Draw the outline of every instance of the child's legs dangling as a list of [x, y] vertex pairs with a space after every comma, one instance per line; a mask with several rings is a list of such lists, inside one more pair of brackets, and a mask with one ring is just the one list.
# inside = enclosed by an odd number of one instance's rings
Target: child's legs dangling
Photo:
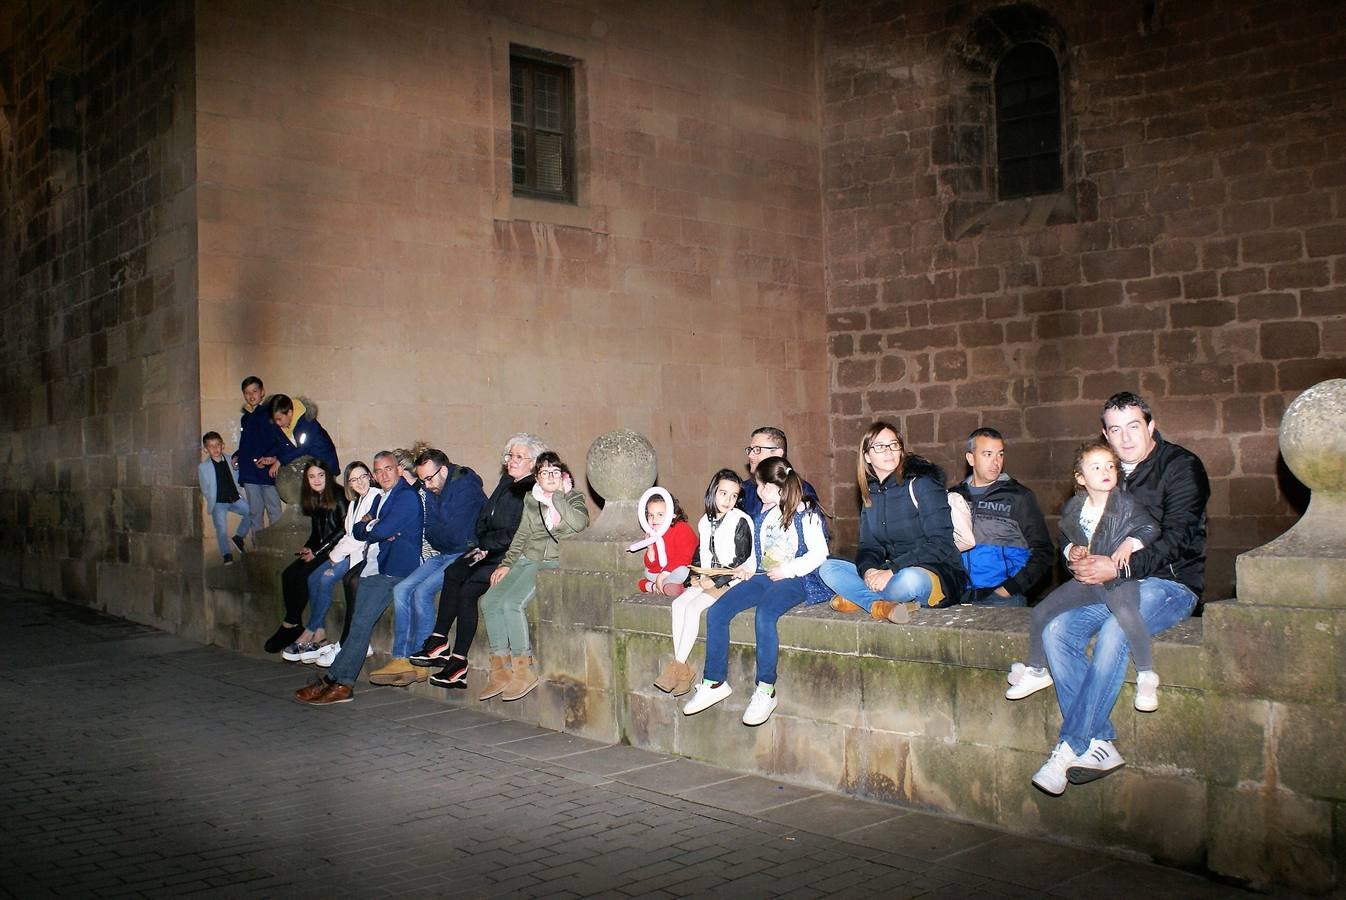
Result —
[[1103, 589], [1102, 593], [1109, 609], [1116, 618], [1126, 637], [1130, 648], [1132, 659], [1137, 672], [1153, 670], [1151, 639], [1147, 626], [1140, 613], [1139, 583], [1132, 580], [1123, 580], [1111, 589]]
[[671, 602], [673, 648], [675, 659], [682, 664], [686, 662], [695, 643], [700, 627], [701, 614], [715, 603], [716, 598], [707, 594], [698, 587], [692, 587]]
[[1027, 665], [1039, 669], [1046, 667], [1047, 661], [1043, 643], [1044, 630], [1050, 621], [1060, 614], [1069, 610], [1104, 601], [1102, 587], [1095, 585], [1087, 585], [1073, 579], [1059, 586], [1030, 611], [1029, 647]]

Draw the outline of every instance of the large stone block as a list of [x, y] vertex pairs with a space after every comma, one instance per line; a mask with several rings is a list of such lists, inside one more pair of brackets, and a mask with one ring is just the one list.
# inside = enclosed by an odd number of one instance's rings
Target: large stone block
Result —
[[1334, 854], [1341, 844], [1333, 826], [1334, 804], [1281, 791], [1210, 786], [1208, 790], [1208, 838], [1207, 865], [1214, 872], [1264, 887], [1275, 882], [1292, 884], [1311, 891], [1326, 891], [1338, 884], [1343, 858]]
[[1003, 673], [985, 669], [965, 669], [957, 671], [954, 700], [957, 740], [961, 743], [997, 747], [1005, 747], [1035, 752], [1054, 743], [1061, 723], [1053, 692], [1049, 690], [1017, 702], [1006, 700], [1004, 694], [1007, 684]]
[[1238, 601], [1213, 605], [1206, 610], [1204, 631], [1208, 683], [1220, 685], [1222, 691], [1291, 702], [1336, 703], [1343, 700], [1337, 662], [1341, 638], [1337, 614], [1332, 610], [1261, 606]]
[[539, 572], [536, 608], [541, 620], [559, 624], [604, 629], [611, 627], [614, 599], [622, 595], [613, 575], [562, 569]]
[[907, 789], [909, 800], [919, 805], [983, 821], [996, 821], [998, 814], [997, 757], [1002, 751], [993, 747], [913, 737], [910, 742], [910, 774]]
[[861, 721], [864, 726], [905, 735], [920, 735], [938, 739], [951, 739], [954, 735], [955, 688], [951, 674], [945, 667], [901, 661], [884, 660], [873, 657], [858, 657], [857, 662], [861, 675]]
[[1199, 692], [1178, 688], [1161, 689], [1159, 709], [1152, 713], [1142, 713], [1134, 709], [1134, 686], [1128, 684], [1113, 711], [1113, 721], [1129, 718], [1134, 741], [1128, 749], [1130, 762], [1138, 768], [1168, 772], [1176, 770], [1185, 774], [1203, 773], [1207, 757], [1203, 695]]
[[866, 727], [845, 729], [845, 738], [842, 776], [838, 788], [842, 791], [875, 800], [901, 803], [910, 801], [910, 770], [911, 740], [907, 737]]
[[778, 622], [777, 631], [782, 648], [805, 648], [815, 651], [854, 655], [858, 652], [860, 621], [855, 617], [835, 613], [823, 603], [812, 607], [798, 608], [792, 614], [782, 617]]
[[1260, 547], [1238, 556], [1235, 563], [1239, 600], [1267, 606], [1346, 608], [1346, 556], [1341, 546], [1325, 543], [1331, 539], [1324, 533], [1320, 546], [1306, 546], [1303, 540], [1288, 548]]
[[1267, 732], [1272, 704], [1266, 700], [1241, 698], [1206, 692], [1202, 701], [1206, 747], [1206, 753], [1200, 769], [1209, 782], [1232, 787], [1244, 782], [1259, 783], [1264, 782], [1267, 756]]
[[778, 665], [779, 672], [778, 693], [781, 710], [799, 718], [850, 725], [860, 725], [864, 717], [861, 705], [855, 701], [861, 696], [861, 668], [856, 657], [833, 653], [783, 650]]
[[1206, 844], [1206, 788], [1202, 780], [1133, 769], [1129, 766], [1098, 782], [1083, 786], [1072, 786], [1067, 792], [1098, 790], [1110, 842], [1134, 848], [1166, 864], [1196, 867], [1202, 863]]
[[1346, 800], [1346, 763], [1343, 759], [1342, 741], [1346, 733], [1346, 705], [1321, 705], [1277, 704], [1275, 708], [1275, 754], [1278, 778], [1281, 785], [1303, 796], [1340, 801]]
[[740, 729], [753, 733], [758, 764], [754, 768], [791, 782], [835, 791], [844, 781], [846, 735], [849, 729], [830, 722], [781, 714], [779, 710], [764, 725], [753, 728], [739, 724]]

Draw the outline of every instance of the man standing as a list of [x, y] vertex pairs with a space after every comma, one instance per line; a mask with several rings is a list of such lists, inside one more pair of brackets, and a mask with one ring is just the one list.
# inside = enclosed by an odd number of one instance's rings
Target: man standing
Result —
[[961, 555], [970, 582], [964, 600], [984, 606], [1024, 607], [1027, 603], [1027, 593], [1049, 570], [1053, 562], [1054, 546], [1033, 492], [1004, 472], [1005, 447], [1002, 435], [994, 428], [978, 428], [968, 436], [965, 457], [972, 473], [953, 489], [969, 503], [976, 546]]
[[480, 477], [469, 468], [451, 463], [442, 451], [432, 448], [424, 451], [415, 459], [414, 469], [422, 488], [423, 526], [419, 566], [393, 589], [394, 623], [393, 660], [370, 675], [370, 683], [405, 686], [429, 677], [429, 669], [415, 666], [408, 659], [414, 651], [422, 648], [433, 629], [436, 617], [435, 597], [443, 584], [443, 571], [461, 556], [475, 536], [476, 517], [486, 500]]
[[281, 513], [281, 502], [269, 464], [264, 461], [275, 451], [275, 432], [265, 400], [264, 384], [258, 376], [249, 376], [241, 382], [244, 405], [241, 411], [239, 446], [236, 455], [238, 476], [248, 504], [254, 544], [262, 528], [279, 520]]
[[[764, 426], [757, 429], [751, 434], [749, 444], [745, 449], [747, 470], [750, 476], [742, 482], [742, 509], [754, 519], [761, 513], [762, 503], [758, 495], [755, 474], [758, 465], [765, 459], [786, 456], [788, 451], [788, 444], [785, 433], [781, 429], [771, 426]], [[812, 485], [805, 481], [803, 486], [805, 496], [817, 499], [817, 494]]]
[[403, 472], [393, 452], [384, 450], [374, 457], [374, 478], [385, 493], [367, 515], [353, 526], [352, 535], [359, 540], [377, 544], [377, 573], [370, 575], [367, 568], [362, 578], [348, 636], [327, 675], [295, 692], [295, 699], [314, 705], [325, 705], [350, 701], [353, 696], [353, 687], [366, 658], [373, 628], [392, 602], [393, 588], [418, 567], [422, 535], [422, 515], [416, 491], [402, 478]]
[[[1211, 491], [1203, 463], [1190, 451], [1164, 440], [1156, 430], [1150, 408], [1141, 397], [1127, 391], [1111, 396], [1102, 409], [1103, 435], [1121, 460], [1124, 477], [1121, 487], [1160, 525], [1160, 537], [1131, 556], [1131, 575], [1139, 580], [1140, 612], [1151, 634], [1157, 634], [1190, 616], [1205, 584], [1206, 506]], [[1051, 794], [1061, 794], [1068, 783], [1082, 784], [1104, 776], [1125, 763], [1112, 743], [1116, 733], [1109, 717], [1119, 695], [1128, 664], [1128, 644], [1120, 626], [1104, 603], [1073, 609], [1052, 620], [1044, 633], [1044, 644], [1063, 719], [1058, 746], [1033, 778], [1034, 785]], [[1103, 584], [1118, 577], [1117, 567], [1108, 556], [1090, 555], [1070, 565], [1074, 577], [1085, 584]], [[1084, 653], [1094, 634], [1098, 634], [1091, 658]]]

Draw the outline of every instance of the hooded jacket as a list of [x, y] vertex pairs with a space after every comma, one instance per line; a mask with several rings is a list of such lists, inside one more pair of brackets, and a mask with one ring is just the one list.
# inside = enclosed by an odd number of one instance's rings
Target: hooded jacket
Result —
[[[946, 604], [957, 602], [961, 596], [965, 574], [954, 540], [943, 470], [921, 457], [912, 454], [906, 458], [901, 478], [896, 471], [880, 481], [871, 478], [868, 483], [871, 505], [862, 509], [856, 568], [862, 576], [870, 569], [889, 569], [895, 573], [905, 567], [916, 566], [930, 570], [940, 578]], [[912, 501], [913, 492], [919, 503], [919, 508]]]
[[969, 585], [973, 590], [1003, 588], [1011, 595], [1024, 595], [1050, 570], [1053, 563], [1054, 549], [1046, 523], [1032, 491], [1003, 472], [986, 490], [974, 497], [971, 488], [971, 476], [952, 488], [969, 502], [976, 546], [962, 553], [963, 566], [967, 573]]
[[329, 472], [335, 474], [341, 470], [332, 439], [317, 419], [317, 405], [311, 402], [295, 396], [292, 400], [294, 407], [290, 428], [282, 429], [272, 421], [272, 427], [275, 443], [274, 454], [282, 465], [287, 465], [302, 456], [311, 454], [326, 466]]
[[250, 484], [274, 486], [274, 479], [265, 467], [257, 467], [255, 460], [274, 454], [277, 430], [268, 415], [268, 405], [265, 399], [251, 412], [245, 406], [240, 408], [240, 432], [239, 445], [236, 452], [238, 479], [241, 484]]
[[475, 537], [475, 528], [478, 516], [486, 500], [480, 477], [470, 468], [450, 462], [444, 483], [438, 494], [427, 490], [425, 496], [425, 538], [435, 550], [441, 553], [461, 554], [470, 546]]
[[559, 559], [559, 541], [582, 531], [588, 526], [589, 515], [583, 494], [577, 490], [556, 490], [550, 498], [561, 519], [553, 530], [546, 518], [546, 512], [535, 487], [525, 496], [520, 525], [501, 563], [504, 567], [510, 567], [522, 556], [539, 563]]
[[1207, 532], [1206, 506], [1210, 496], [1210, 485], [1204, 466], [1195, 454], [1178, 445], [1168, 442], [1156, 431], [1154, 435], [1156, 446], [1122, 481], [1121, 486], [1159, 526], [1159, 535], [1142, 550], [1132, 555], [1131, 566], [1133, 578], [1156, 577], [1185, 584], [1199, 599], [1203, 590]]

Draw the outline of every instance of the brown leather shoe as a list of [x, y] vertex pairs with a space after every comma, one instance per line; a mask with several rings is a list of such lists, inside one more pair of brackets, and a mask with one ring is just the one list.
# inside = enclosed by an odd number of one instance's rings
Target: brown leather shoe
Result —
[[309, 705], [328, 705], [353, 701], [353, 687], [336, 682], [331, 682], [321, 694], [308, 701]]
[[852, 602], [839, 595], [834, 595], [828, 605], [835, 611], [846, 613], [851, 613], [859, 611], [862, 609], [859, 605]]
[[327, 676], [322, 676], [309, 684], [299, 689], [294, 692], [294, 698], [298, 701], [306, 703], [310, 702], [326, 690], [331, 683]]
[[[871, 608], [872, 617], [880, 620], [884, 619], [895, 624], [908, 624], [918, 604], [911, 602], [900, 602], [896, 603], [884, 601], [876, 601]], [[883, 607], [882, 612], [879, 607]]]
[[877, 600], [872, 602], [869, 612], [871, 618], [877, 621], [882, 621], [888, 619], [889, 615], [899, 604], [888, 601]]

